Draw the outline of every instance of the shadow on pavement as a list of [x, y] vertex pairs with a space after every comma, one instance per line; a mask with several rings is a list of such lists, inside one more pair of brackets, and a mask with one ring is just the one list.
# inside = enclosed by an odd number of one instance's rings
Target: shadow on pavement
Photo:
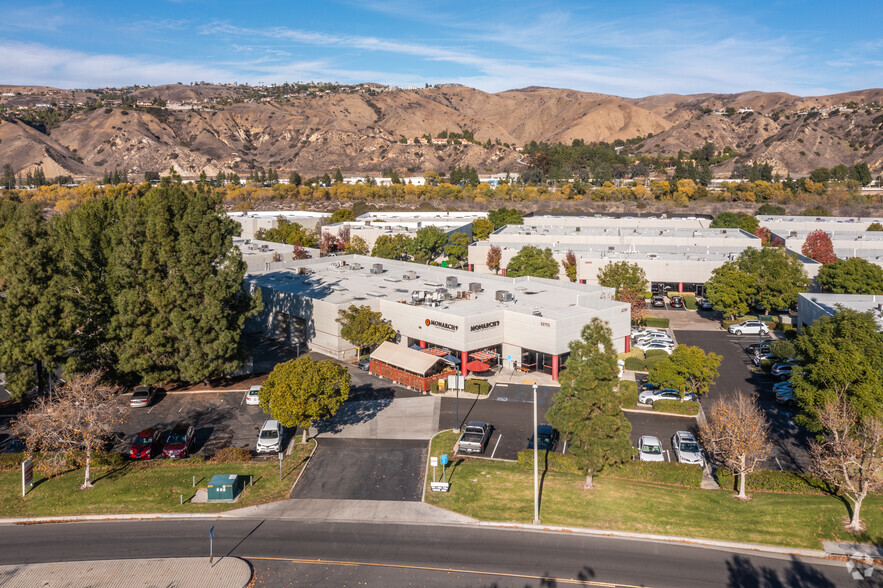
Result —
[[393, 399], [391, 397], [374, 400], [358, 402], [347, 402], [343, 406], [333, 418], [318, 422], [315, 426], [319, 436], [324, 433], [338, 433], [342, 431], [344, 427], [361, 424], [369, 421], [376, 417], [378, 413], [391, 405]]
[[747, 557], [736, 555], [726, 562], [728, 573], [728, 581], [727, 586], [731, 588], [783, 588], [793, 586], [799, 586], [807, 588], [832, 588], [836, 585], [813, 568], [808, 566], [796, 558], [792, 558], [790, 567], [785, 570], [783, 575], [773, 569], [762, 566], [755, 566]]

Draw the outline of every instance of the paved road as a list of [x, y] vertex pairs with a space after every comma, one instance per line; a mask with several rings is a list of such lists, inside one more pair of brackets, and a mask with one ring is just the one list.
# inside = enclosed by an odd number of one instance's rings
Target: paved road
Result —
[[769, 421], [774, 450], [764, 467], [804, 471], [809, 463], [806, 432], [796, 425], [793, 419], [796, 411], [778, 405], [771, 390], [773, 382], [779, 381], [766, 374], [753, 371], [750, 357], [743, 351], [747, 345], [757, 342], [757, 336], [737, 336], [722, 332], [676, 331], [678, 343], [698, 346], [707, 352], [716, 352], [724, 357], [719, 369], [720, 375], [707, 398], [700, 400], [707, 414], [715, 398], [727, 397], [741, 391], [757, 398]]
[[324, 438], [319, 441], [319, 447], [310, 462], [302, 478], [292, 493], [291, 498], [307, 498], [418, 501], [422, 498], [423, 479], [428, 443], [421, 440], [344, 439]]
[[756, 587], [803, 586], [822, 588], [860, 585], [850, 578], [843, 562], [806, 562], [790, 557], [768, 557], [681, 545], [561, 533], [465, 526], [435, 526], [223, 519], [217, 520], [118, 522], [15, 526], [4, 527], [0, 533], [0, 564], [175, 556], [208, 556], [208, 526], [215, 525], [214, 554], [239, 556], [253, 563], [257, 585], [315, 585], [528, 586], [549, 587], [582, 582], [586, 585], [671, 587], [698, 586]]

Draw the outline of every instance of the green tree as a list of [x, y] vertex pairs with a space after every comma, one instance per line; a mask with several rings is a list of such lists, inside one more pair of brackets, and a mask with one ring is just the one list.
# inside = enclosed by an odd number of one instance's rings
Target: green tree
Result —
[[699, 347], [684, 345], [678, 345], [671, 354], [650, 368], [648, 379], [651, 383], [660, 387], [677, 389], [682, 396], [690, 393], [700, 396], [708, 393], [710, 387], [719, 375], [718, 369], [723, 357], [713, 352], [707, 354]]
[[297, 187], [301, 186], [303, 180], [299, 173], [295, 171], [292, 171], [289, 176], [289, 184], [293, 186]]
[[486, 240], [495, 229], [495, 228], [492, 222], [486, 218], [479, 218], [474, 220], [472, 224], [473, 236], [475, 240]]
[[647, 283], [645, 271], [636, 263], [630, 263], [625, 261], [611, 262], [598, 271], [597, 277], [599, 285], [606, 287], [613, 288], [618, 296], [619, 291], [624, 288], [639, 292], [645, 291]]
[[488, 211], [488, 219], [493, 225], [495, 230], [507, 225], [523, 225], [523, 215], [519, 210], [502, 207], [500, 209]]
[[7, 163], [4, 165], [2, 178], [0, 178], [0, 187], [10, 190], [16, 188], [16, 179], [14, 171], [11, 165]]
[[739, 269], [751, 275], [755, 282], [754, 287], [755, 305], [768, 310], [788, 307], [796, 303], [798, 293], [806, 290], [810, 282], [803, 265], [796, 256], [789, 253], [782, 247], [766, 247], [761, 249], [749, 248], [742, 251], [737, 261]]
[[308, 355], [276, 365], [263, 385], [259, 394], [260, 405], [264, 412], [280, 422], [284, 427], [291, 428], [299, 426], [303, 429], [302, 443], [306, 443], [307, 432], [312, 422], [333, 417], [349, 397], [351, 378], [346, 368], [329, 360], [315, 361]]
[[346, 244], [345, 249], [345, 253], [359, 255], [368, 255], [368, 248], [367, 243], [361, 236], [352, 236]]
[[410, 249], [411, 238], [400, 233], [395, 235], [381, 235], [377, 238], [370, 254], [374, 257], [396, 260], [406, 260]]
[[724, 212], [717, 215], [712, 221], [709, 226], [712, 228], [734, 228], [741, 229], [753, 235], [759, 224], [757, 217], [744, 213]]
[[883, 224], [882, 224], [878, 222], [873, 222], [868, 225], [867, 231], [878, 232], [883, 231]]
[[276, 228], [264, 229], [259, 229], [255, 235], [255, 239], [294, 245], [300, 245], [304, 247], [316, 247], [318, 240], [315, 232], [309, 229], [304, 227], [298, 223], [289, 221], [279, 216]]
[[573, 250], [568, 250], [562, 263], [566, 275], [570, 282], [576, 282], [577, 276], [577, 260]]
[[557, 278], [559, 270], [559, 264], [554, 258], [550, 248], [542, 249], [532, 246], [524, 246], [509, 262], [506, 269], [506, 276], [513, 277], [526, 276], [530, 276], [553, 279]]
[[44, 218], [40, 206], [33, 202], [16, 206], [6, 203], [0, 210], [5, 222], [0, 225], [0, 371], [6, 372], [7, 388], [12, 398], [20, 399], [36, 384], [41, 393], [47, 369], [62, 358], [65, 350], [60, 323], [61, 310], [57, 276], [57, 252], [50, 238], [49, 224]]
[[448, 237], [444, 230], [436, 226], [430, 226], [419, 229], [409, 244], [408, 251], [417, 263], [428, 263], [436, 259], [443, 251], [445, 246], [448, 241]]
[[739, 269], [737, 262], [728, 262], [713, 270], [711, 279], [706, 283], [706, 297], [712, 304], [714, 309], [733, 319], [748, 312], [750, 304], [755, 292], [755, 279], [749, 274]]
[[763, 203], [758, 209], [756, 215], [786, 215], [786, 210], [784, 207], [767, 203]]
[[804, 328], [794, 343], [804, 364], [800, 370], [795, 369], [791, 379], [794, 385], [794, 394], [803, 412], [796, 419], [814, 433], [822, 430], [818, 417], [821, 407], [844, 398], [860, 420], [883, 416], [883, 339], [872, 313], [868, 312], [863, 313], [850, 309], [839, 307], [834, 315], [824, 317]]
[[344, 179], [342, 175], [341, 171], [338, 167], [334, 173], [333, 178], [335, 184], [339, 184], [343, 183]]
[[468, 255], [468, 250], [471, 240], [467, 234], [463, 232], [454, 232], [450, 237], [445, 247], [444, 251], [450, 265], [460, 266], [465, 261]]
[[797, 357], [797, 351], [793, 342], [788, 340], [775, 340], [770, 345], [770, 352], [782, 361]]
[[803, 216], [824, 217], [828, 217], [832, 216], [831, 211], [821, 205], [817, 205], [806, 209], [799, 215]]
[[353, 212], [351, 209], [343, 208], [334, 211], [331, 216], [330, 220], [330, 224], [335, 224], [343, 222], [354, 221], [355, 217]]
[[585, 488], [591, 489], [593, 475], [607, 467], [622, 463], [630, 459], [633, 453], [629, 436], [631, 426], [620, 409], [615, 387], [618, 383], [617, 353], [613, 345], [611, 331], [605, 322], [595, 317], [591, 322], [583, 327], [581, 339], [570, 342], [567, 369], [562, 373], [560, 390], [553, 397], [553, 404], [546, 415], [547, 421], [568, 439], [568, 448], [586, 474]]
[[883, 294], [883, 268], [862, 258], [855, 257], [848, 259], [841, 259], [820, 268], [816, 279], [818, 284], [827, 291], [842, 294], [853, 294], [878, 295]]
[[372, 348], [384, 342], [395, 338], [396, 332], [388, 320], [384, 320], [381, 313], [373, 311], [370, 306], [364, 305], [358, 307], [351, 305], [346, 309], [339, 309], [337, 321], [341, 326], [341, 336], [347, 341], [356, 346], [360, 355], [363, 348]]

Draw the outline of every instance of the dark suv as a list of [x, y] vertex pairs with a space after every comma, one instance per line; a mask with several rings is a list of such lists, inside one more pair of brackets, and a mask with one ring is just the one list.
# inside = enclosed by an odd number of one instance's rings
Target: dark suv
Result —
[[660, 296], [655, 296], [652, 298], [651, 305], [653, 307], [660, 307], [665, 308], [666, 305], [664, 297]]
[[671, 308], [684, 308], [684, 302], [682, 297], [676, 296], [672, 296], [670, 300], [669, 304]]

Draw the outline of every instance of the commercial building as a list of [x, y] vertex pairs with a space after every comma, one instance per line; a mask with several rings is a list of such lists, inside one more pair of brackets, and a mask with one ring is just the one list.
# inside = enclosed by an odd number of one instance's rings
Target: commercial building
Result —
[[798, 297], [798, 314], [797, 321], [798, 331], [825, 316], [832, 316], [836, 314], [839, 308], [847, 308], [861, 312], [871, 312], [875, 317], [880, 330], [883, 331], [883, 295], [854, 295], [819, 293], [800, 293]]
[[787, 248], [796, 251], [801, 251], [806, 240], [810, 233], [816, 230], [823, 230], [831, 240], [834, 252], [838, 259], [849, 259], [855, 257], [861, 258], [878, 265], [883, 266], [883, 232], [869, 231], [858, 229], [848, 224], [838, 225], [830, 224], [821, 229], [795, 229], [781, 230], [772, 232], [774, 238], [781, 239]]
[[472, 223], [475, 219], [488, 217], [486, 212], [456, 212], [375, 212], [363, 214], [353, 221], [343, 222], [322, 226], [322, 234], [329, 233], [338, 238], [342, 232], [348, 229], [350, 234], [350, 238], [357, 236], [365, 240], [370, 252], [379, 236], [402, 234], [412, 238], [422, 228], [433, 226], [440, 228], [449, 236], [457, 232], [466, 233], [471, 239], [472, 233]]
[[250, 212], [234, 212], [228, 213], [229, 217], [238, 222], [242, 227], [240, 237], [247, 239], [254, 238], [258, 230], [262, 229], [266, 230], [278, 227], [278, 220], [282, 218], [289, 222], [297, 223], [312, 230], [321, 219], [330, 217], [330, 213], [307, 211], [252, 211]]
[[569, 342], [580, 337], [582, 327], [596, 317], [609, 323], [617, 351], [627, 351], [630, 332], [630, 306], [613, 300], [613, 289], [538, 278], [508, 278], [361, 256], [340, 256], [287, 262], [274, 269], [252, 273], [245, 278], [250, 289], [261, 288], [265, 309], [249, 323], [249, 328], [294, 344], [308, 344], [311, 349], [339, 359], [356, 357], [357, 349], [341, 337], [341, 325], [336, 321], [339, 311], [353, 305], [365, 305], [382, 314], [398, 332], [397, 343], [404, 348], [415, 348], [442, 357], [449, 356], [467, 372], [474, 360], [524, 371], [543, 371], [556, 379], [567, 358]]
[[[280, 263], [293, 260], [293, 245], [238, 237], [233, 237], [233, 244], [239, 249], [246, 264], [246, 272], [268, 271], [275, 267], [281, 267]], [[303, 248], [308, 257], [319, 257], [319, 250], [315, 248]]]
[[592, 214], [580, 213], [565, 213], [533, 212], [524, 215], [524, 224], [535, 226], [569, 226], [615, 228], [705, 229], [709, 227], [714, 217], [707, 215], [657, 214], [629, 213], [596, 213]]
[[883, 217], [821, 217], [774, 215], [758, 215], [759, 226], [768, 228], [772, 232], [776, 234], [788, 233], [791, 231], [810, 232], [814, 230], [821, 229], [827, 232], [855, 232], [866, 231], [869, 225], [876, 222], [883, 225]]

